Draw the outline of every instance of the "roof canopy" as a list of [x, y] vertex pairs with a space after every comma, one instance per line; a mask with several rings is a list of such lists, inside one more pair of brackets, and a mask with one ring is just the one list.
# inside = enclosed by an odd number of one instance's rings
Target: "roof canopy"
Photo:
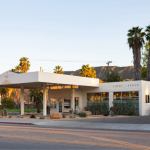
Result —
[[9, 72], [9, 71], [0, 75], [0, 87], [11, 88], [20, 88], [23, 84], [25, 89], [34, 89], [41, 88], [43, 87], [43, 83], [46, 83], [47, 87], [49, 86], [60, 85], [76, 85], [84, 87], [99, 87], [99, 79], [84, 77], [75, 76], [69, 75], [59, 74], [43, 72], [35, 72], [23, 73], [19, 73]]

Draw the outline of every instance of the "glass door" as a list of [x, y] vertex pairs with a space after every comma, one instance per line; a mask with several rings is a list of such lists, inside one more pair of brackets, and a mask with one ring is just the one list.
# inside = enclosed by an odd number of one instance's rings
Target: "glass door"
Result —
[[79, 97], [75, 97], [75, 109], [79, 108]]
[[60, 98], [58, 99], [59, 105], [59, 113], [62, 113], [62, 98]]

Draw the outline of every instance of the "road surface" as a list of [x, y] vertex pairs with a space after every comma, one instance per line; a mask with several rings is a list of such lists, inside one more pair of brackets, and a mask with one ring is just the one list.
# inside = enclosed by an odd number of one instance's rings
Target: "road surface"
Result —
[[93, 149], [91, 150], [100, 149], [108, 150], [112, 149], [116, 150], [117, 149], [150, 149], [150, 132], [139, 132], [123, 131], [95, 130], [77, 129], [57, 128], [39, 127], [30, 125], [30, 126], [9, 125], [7, 124], [0, 124], [0, 149], [55, 149], [68, 150], [72, 149], [76, 150], [83, 149]]

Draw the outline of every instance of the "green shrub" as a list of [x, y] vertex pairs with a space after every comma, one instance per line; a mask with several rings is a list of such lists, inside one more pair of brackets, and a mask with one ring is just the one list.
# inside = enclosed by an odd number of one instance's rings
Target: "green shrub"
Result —
[[131, 116], [135, 115], [134, 111], [130, 110], [128, 114], [130, 116]]
[[84, 112], [80, 112], [79, 115], [81, 117], [86, 117], [88, 115]]
[[16, 103], [15, 103], [14, 99], [10, 98], [11, 97], [7, 97], [3, 99], [2, 98], [1, 104], [2, 102], [2, 107], [4, 108], [13, 109], [15, 107]]
[[105, 110], [103, 114], [103, 116], [108, 116], [110, 111], [109, 110]]

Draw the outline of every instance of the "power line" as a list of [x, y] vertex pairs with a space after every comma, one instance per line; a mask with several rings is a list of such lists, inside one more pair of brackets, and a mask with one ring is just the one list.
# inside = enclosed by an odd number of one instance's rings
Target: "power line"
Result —
[[[57, 62], [83, 62], [96, 63], [104, 63], [107, 61], [101, 61], [93, 60], [95, 61], [85, 60], [65, 60], [51, 59], [38, 59], [32, 58], [29, 60], [38, 61], [44, 61]], [[9, 59], [17, 59], [19, 58], [13, 57], [4, 57], [0, 56], [0, 58]]]

